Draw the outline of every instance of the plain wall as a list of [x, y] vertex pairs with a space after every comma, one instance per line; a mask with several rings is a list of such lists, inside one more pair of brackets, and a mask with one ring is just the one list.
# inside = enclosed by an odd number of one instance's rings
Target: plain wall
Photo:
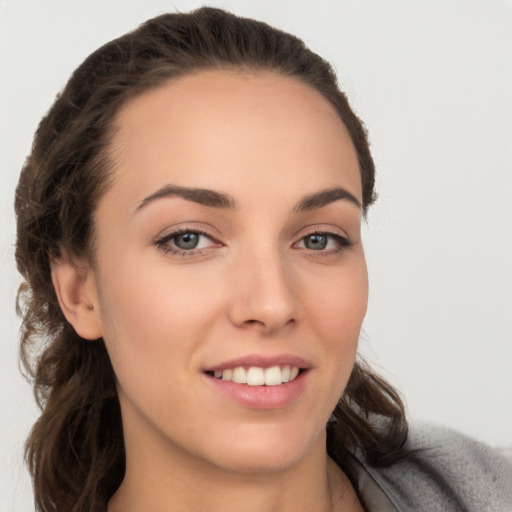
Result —
[[[370, 303], [360, 348], [405, 395], [411, 418], [445, 424], [497, 446], [512, 446], [512, 184], [512, 3], [508, 0], [406, 0], [224, 1], [208, 3], [245, 15], [259, 18], [302, 37], [310, 47], [332, 62], [354, 108], [367, 125], [377, 166], [379, 199], [370, 212], [365, 232], [370, 278]], [[73, 69], [94, 49], [152, 16], [176, 9], [186, 11], [200, 6], [204, 2], [151, 0], [0, 0], [0, 408], [0, 511], [16, 512], [33, 510], [29, 479], [22, 460], [22, 444], [37, 414], [29, 385], [21, 378], [17, 364], [18, 319], [13, 308], [18, 279], [13, 258], [15, 225], [12, 204], [17, 177], [38, 122]]]

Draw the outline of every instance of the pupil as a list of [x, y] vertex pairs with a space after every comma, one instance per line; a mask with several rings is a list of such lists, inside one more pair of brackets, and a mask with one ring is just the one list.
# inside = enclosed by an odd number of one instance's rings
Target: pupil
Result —
[[305, 244], [307, 248], [315, 250], [320, 250], [325, 248], [327, 244], [327, 237], [328, 236], [324, 235], [314, 234], [316, 235], [311, 235], [306, 238], [306, 240]]
[[182, 249], [194, 249], [198, 245], [199, 239], [199, 235], [195, 233], [184, 233], [176, 237], [175, 242], [176, 246]]

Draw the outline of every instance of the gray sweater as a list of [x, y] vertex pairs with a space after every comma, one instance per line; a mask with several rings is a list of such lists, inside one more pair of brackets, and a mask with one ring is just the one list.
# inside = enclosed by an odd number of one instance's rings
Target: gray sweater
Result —
[[351, 470], [356, 479], [356, 486], [369, 512], [512, 512], [512, 465], [497, 453], [483, 444], [446, 428], [425, 425], [412, 428], [406, 445], [415, 451], [412, 455], [388, 468], [374, 468], [368, 465], [359, 453], [350, 464]]

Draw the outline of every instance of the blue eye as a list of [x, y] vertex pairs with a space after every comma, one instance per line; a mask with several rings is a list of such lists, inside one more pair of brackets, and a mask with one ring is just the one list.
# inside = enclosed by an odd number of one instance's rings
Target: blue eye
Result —
[[304, 244], [306, 248], [314, 250], [322, 250], [326, 248], [329, 241], [327, 235], [323, 234], [314, 234], [304, 237]]
[[199, 235], [201, 234], [190, 232], [180, 234], [172, 238], [174, 245], [180, 249], [187, 250], [195, 249], [199, 245], [200, 237], [205, 235]]
[[174, 253], [184, 255], [187, 253], [194, 254], [194, 251], [213, 247], [218, 244], [210, 237], [206, 234], [199, 231], [187, 230], [180, 230], [182, 231], [172, 232], [154, 241], [155, 245], [167, 253]]
[[311, 233], [300, 240], [296, 246], [299, 248], [311, 250], [311, 251], [336, 252], [340, 251], [352, 245], [351, 241], [347, 238], [334, 233]]

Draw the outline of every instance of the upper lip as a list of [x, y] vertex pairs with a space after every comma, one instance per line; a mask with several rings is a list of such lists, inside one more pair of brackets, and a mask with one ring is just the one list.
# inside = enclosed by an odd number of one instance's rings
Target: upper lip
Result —
[[275, 366], [286, 366], [297, 367], [303, 369], [308, 369], [312, 366], [309, 361], [299, 356], [291, 354], [268, 355], [262, 354], [251, 354], [228, 360], [216, 365], [204, 368], [205, 372], [223, 371], [227, 369], [232, 369], [238, 367], [254, 367], [269, 368]]

